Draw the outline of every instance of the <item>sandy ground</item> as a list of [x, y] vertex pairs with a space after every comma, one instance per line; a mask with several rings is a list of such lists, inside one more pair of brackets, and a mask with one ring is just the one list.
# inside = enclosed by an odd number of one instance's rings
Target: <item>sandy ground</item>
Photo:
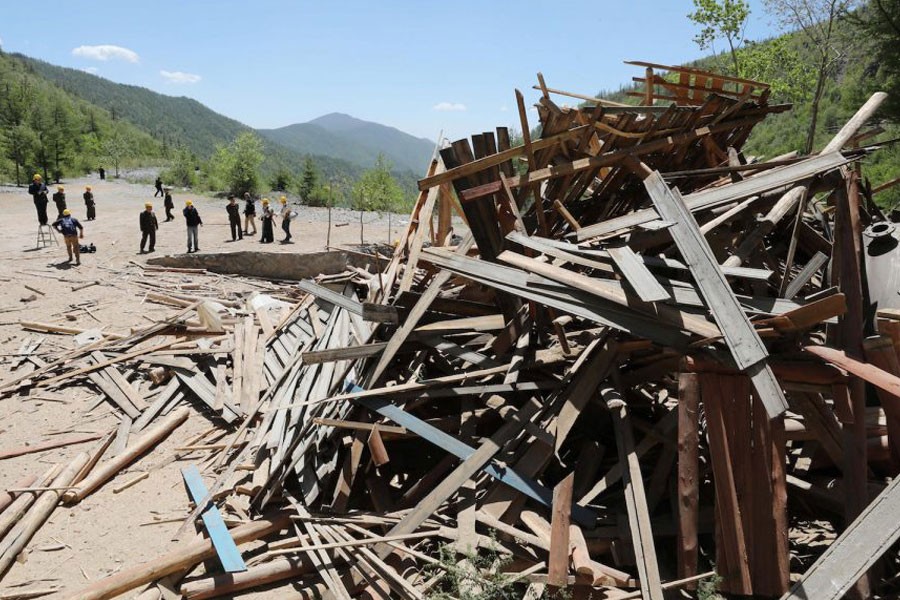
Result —
[[[132, 263], [154, 256], [185, 251], [185, 226], [180, 212], [186, 198], [192, 198], [206, 225], [200, 230], [200, 248], [205, 252], [226, 252], [233, 249], [299, 253], [325, 249], [327, 232], [327, 210], [302, 208], [293, 228], [295, 243], [261, 245], [256, 237], [232, 244], [223, 200], [174, 192], [177, 220], [165, 224], [161, 199], [153, 199], [153, 188], [116, 181], [101, 182], [95, 177], [64, 182], [73, 214], [85, 224], [84, 244], [95, 243], [97, 253], [82, 255], [82, 266], [69, 266], [63, 247], [35, 248], [37, 221], [32, 199], [23, 188], [0, 187], [0, 204], [5, 223], [0, 233], [0, 381], [17, 376], [21, 371], [10, 371], [11, 364], [25, 339], [44, 338], [37, 354], [47, 360], [75, 346], [69, 336], [32, 334], [17, 325], [22, 319], [123, 332], [173, 314], [173, 308], [142, 302], [145, 289], [136, 285], [140, 269]], [[208, 455], [200, 451], [184, 460], [172, 462], [173, 449], [215, 424], [194, 410], [189, 420], [163, 443], [75, 507], [59, 507], [0, 582], [0, 597], [16, 586], [77, 588], [117, 570], [151, 559], [173, 544], [171, 538], [180, 523], [166, 520], [184, 518], [188, 505], [179, 471], [185, 464], [203, 461]], [[82, 387], [36, 391], [26, 395], [0, 400], [0, 451], [76, 432], [106, 433], [116, 428], [118, 421], [107, 401], [97, 405], [98, 396]], [[92, 448], [96, 441], [0, 461], [0, 487], [13, 487], [25, 475], [36, 474]], [[156, 254], [139, 255], [138, 215], [146, 201], [154, 202], [160, 222]], [[359, 213], [335, 209], [331, 222], [347, 226], [332, 228], [331, 245], [359, 243]], [[405, 217], [392, 216], [392, 231], [388, 232], [386, 215], [365, 214], [365, 241], [385, 242], [400, 235]], [[197, 276], [167, 275], [165, 282], [201, 282], [215, 289], [249, 291], [253, 287], [215, 275]], [[84, 222], [85, 208], [81, 196], [87, 183], [93, 186], [97, 205], [97, 221]], [[292, 595], [289, 585], [245, 597], [284, 598]], [[115, 495], [112, 490], [149, 469], [149, 478]], [[77, 287], [96, 281], [100, 283], [74, 292]], [[56, 210], [51, 200], [48, 210], [52, 218]], [[276, 227], [276, 241], [284, 237]]]

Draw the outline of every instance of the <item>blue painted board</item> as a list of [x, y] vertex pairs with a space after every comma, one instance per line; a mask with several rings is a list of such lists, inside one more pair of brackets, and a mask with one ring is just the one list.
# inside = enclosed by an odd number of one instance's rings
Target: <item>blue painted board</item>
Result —
[[[475, 449], [400, 408], [381, 398], [366, 397], [353, 400], [402, 426], [460, 459], [464, 460], [474, 453]], [[482, 468], [487, 474], [546, 506], [552, 506], [552, 491], [533, 480], [519, 474], [510, 467], [502, 465], [497, 460], [492, 460]], [[594, 512], [573, 502], [571, 511], [572, 517], [580, 524], [592, 529], [596, 524], [597, 518]], [[348, 381], [345, 386], [345, 392], [362, 392], [364, 389]]]
[[[236, 545], [226, 527], [218, 509], [211, 500], [201, 514], [202, 519], [224, 570], [229, 573], [246, 571], [247, 568]], [[208, 496], [208, 491], [196, 466], [192, 464], [182, 469], [182, 474], [190, 496], [195, 503], [200, 502]]]

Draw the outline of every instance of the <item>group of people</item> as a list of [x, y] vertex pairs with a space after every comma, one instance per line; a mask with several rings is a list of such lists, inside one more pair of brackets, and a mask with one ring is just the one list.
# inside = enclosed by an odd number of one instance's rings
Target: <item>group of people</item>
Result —
[[[243, 213], [245, 218], [243, 232], [241, 226], [238, 206], [234, 196], [229, 196], [229, 203], [226, 207], [229, 217], [229, 221], [231, 229], [232, 241], [243, 239], [243, 235], [256, 235], [257, 231], [256, 224], [256, 209], [255, 200], [246, 192], [244, 196], [245, 205]], [[268, 198], [263, 198], [261, 202], [262, 214], [260, 218], [262, 228], [261, 243], [272, 243], [274, 239], [274, 221], [276, 217], [276, 212], [271, 206]], [[286, 197], [282, 195], [280, 199], [281, 209], [280, 216], [282, 220], [281, 227], [285, 234], [285, 238], [280, 242], [285, 243], [291, 243], [292, 237], [290, 229], [291, 220], [297, 217], [295, 211], [288, 206]]]
[[[63, 235], [70, 262], [74, 259], [76, 265], [80, 265], [80, 241], [84, 236], [84, 228], [67, 207], [64, 187], [60, 185], [52, 196], [58, 212], [56, 220], [50, 225]], [[256, 202], [249, 193], [244, 193], [244, 222], [241, 228], [240, 208], [234, 196], [229, 196], [226, 208], [233, 241], [243, 240], [244, 235], [256, 235]], [[151, 202], [147, 202], [138, 220], [141, 233], [140, 253], [155, 252], [156, 234], [159, 224]], [[192, 200], [186, 200], [182, 213], [187, 227], [187, 253], [199, 252], [199, 228], [204, 224]], [[47, 210], [49, 191], [40, 174], [35, 174], [29, 189], [34, 201], [40, 226], [48, 226]], [[263, 198], [261, 202], [262, 213], [260, 217], [262, 228], [260, 243], [272, 243], [274, 239], [274, 222], [277, 215], [268, 198]], [[296, 213], [288, 206], [286, 197], [281, 195], [281, 227], [285, 234], [282, 243], [291, 243], [292, 237], [290, 229], [291, 220], [296, 218]], [[163, 187], [161, 179], [157, 178], [155, 184], [156, 191], [154, 196], [163, 195], [166, 216], [165, 223], [174, 220], [173, 212], [174, 204], [171, 194], [171, 188]], [[86, 186], [83, 196], [86, 208], [87, 221], [96, 220], [96, 206], [91, 186]]]
[[[245, 235], [257, 235], [255, 201], [249, 193], [245, 193], [244, 224], [242, 229], [240, 214], [240, 208], [234, 196], [229, 196], [226, 207], [231, 233], [232, 241], [242, 240]], [[142, 235], [139, 252], [144, 253], [144, 248], [148, 245], [148, 252], [155, 252], [155, 236], [159, 226], [153, 210], [153, 204], [148, 202], [140, 216], [140, 227]], [[183, 212], [187, 229], [187, 253], [199, 252], [198, 241], [199, 228], [204, 224], [191, 200], [186, 200]], [[269, 198], [263, 198], [261, 219], [262, 227], [261, 243], [270, 243], [274, 241], [273, 224], [276, 214], [270, 206]], [[285, 233], [285, 237], [282, 243], [290, 243], [292, 238], [290, 230], [290, 222], [297, 215], [287, 204], [287, 198], [283, 195], [280, 200], [282, 207], [281, 215], [282, 221], [282, 228]], [[172, 220], [171, 212], [171, 198], [168, 188], [165, 188], [166, 221]]]
[[[40, 174], [35, 174], [28, 190], [29, 194], [32, 195], [38, 218], [39, 224], [43, 226], [48, 224], [47, 208], [49, 191]], [[63, 217], [67, 207], [65, 190], [63, 186], [59, 185], [56, 192], [52, 195], [52, 199], [57, 209], [57, 220]], [[83, 198], [86, 208], [88, 222], [96, 219], [96, 209], [95, 200], [91, 186], [86, 186]]]

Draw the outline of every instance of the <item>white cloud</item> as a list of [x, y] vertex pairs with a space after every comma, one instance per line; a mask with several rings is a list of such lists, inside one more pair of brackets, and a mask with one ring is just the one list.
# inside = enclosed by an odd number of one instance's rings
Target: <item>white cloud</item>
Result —
[[137, 53], [127, 48], [113, 45], [103, 45], [89, 46], [83, 45], [72, 50], [73, 55], [85, 58], [102, 61], [106, 61], [114, 59], [123, 60], [127, 62], [134, 63], [139, 62], [139, 57]]
[[433, 110], [437, 111], [454, 112], [462, 111], [466, 111], [467, 109], [466, 105], [461, 103], [441, 102], [433, 106]]
[[504, 105], [500, 107], [500, 112], [506, 112], [508, 111], [508, 107], [505, 105]]
[[161, 70], [159, 74], [169, 82], [178, 84], [187, 83], [195, 83], [200, 81], [203, 78], [199, 75], [177, 71], [172, 72], [163, 70]]
[[93, 67], [87, 67], [80, 69], [83, 71], [90, 74], [97, 74], [100, 70], [96, 67], [91, 66]]
[[3, 44], [3, 40], [4, 39], [0, 38], [0, 46], [4, 45]]

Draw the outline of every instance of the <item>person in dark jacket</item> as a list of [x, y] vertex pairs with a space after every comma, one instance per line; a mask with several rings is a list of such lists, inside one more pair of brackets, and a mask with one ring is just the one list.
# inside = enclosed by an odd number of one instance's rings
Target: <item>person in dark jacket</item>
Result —
[[261, 201], [262, 207], [262, 214], [261, 218], [262, 228], [262, 234], [260, 240], [261, 243], [270, 243], [274, 241], [273, 222], [275, 213], [269, 206], [269, 200], [265, 198]]
[[[256, 235], [257, 231], [256, 224], [256, 214], [255, 201], [251, 196], [249, 192], [245, 192], [244, 197], [245, 205], [244, 212], [245, 218], [243, 235]], [[248, 231], [252, 225], [252, 232]]]
[[282, 209], [281, 215], [282, 221], [282, 228], [286, 237], [282, 240], [282, 244], [291, 243], [292, 236], [290, 230], [290, 224], [292, 217], [292, 209], [287, 204], [287, 199], [285, 196], [281, 196], [280, 201]]
[[86, 186], [84, 191], [83, 198], [85, 203], [87, 214], [87, 221], [91, 221], [95, 220], [96, 215], [95, 210], [95, 201], [91, 186]]
[[240, 207], [237, 203], [235, 198], [233, 195], [228, 197], [229, 201], [227, 205], [226, 205], [231, 233], [232, 241], [242, 240], [243, 236], [241, 228], [240, 211]]
[[153, 211], [153, 207], [152, 203], [145, 203], [145, 210], [140, 213], [139, 223], [142, 235], [140, 245], [140, 254], [144, 253], [145, 244], [149, 241], [149, 245], [148, 252], [153, 253], [155, 250], [156, 232], [158, 228], [158, 222], [156, 216]]
[[73, 258], [73, 253], [76, 260], [75, 264], [80, 266], [80, 249], [79, 238], [84, 238], [83, 227], [77, 219], [71, 217], [71, 213], [68, 209], [64, 209], [62, 214], [59, 219], [54, 222], [52, 226], [63, 235], [68, 256], [68, 262], [71, 262]]
[[48, 224], [47, 209], [49, 191], [46, 185], [42, 182], [42, 178], [40, 174], [34, 174], [33, 180], [28, 189], [28, 193], [32, 195], [40, 226]]
[[198, 227], [203, 224], [198, 212], [194, 206], [191, 200], [186, 200], [185, 207], [183, 211], [187, 228], [187, 237], [188, 253], [199, 251], [198, 242]]
[[171, 194], [171, 188], [165, 188], [164, 206], [166, 214], [166, 222], [174, 220], [174, 217], [172, 213], [174, 206], [173, 200]]
[[160, 177], [157, 177], [155, 181], [155, 189], [154, 198], [158, 196], [164, 197], [163, 183]]
[[56, 206], [58, 213], [58, 219], [62, 218], [63, 214], [67, 207], [66, 202], [66, 198], [63, 186], [57, 186], [57, 192], [53, 194], [52, 198]]
[[105, 180], [105, 170], [103, 167], [99, 167], [98, 171], [99, 173], [100, 180]]

